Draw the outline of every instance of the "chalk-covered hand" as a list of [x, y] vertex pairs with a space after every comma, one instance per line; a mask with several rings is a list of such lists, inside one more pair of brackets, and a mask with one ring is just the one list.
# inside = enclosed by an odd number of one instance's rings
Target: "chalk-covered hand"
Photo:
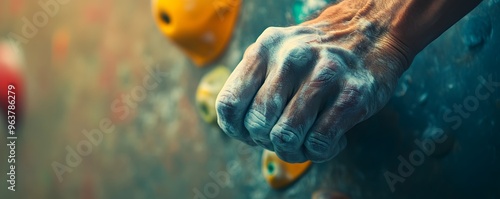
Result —
[[374, 18], [369, 9], [341, 3], [331, 7], [318, 18], [300, 25], [284, 28], [269, 27], [246, 51], [242, 60], [231, 75], [218, 96], [216, 104], [219, 125], [226, 134], [249, 144], [257, 144], [267, 149], [275, 151], [279, 157], [288, 162], [303, 162], [307, 160], [322, 162], [330, 159], [339, 153], [346, 145], [345, 133], [355, 125], [371, 116], [383, 107], [390, 97], [399, 77], [407, 68], [413, 57], [406, 46], [389, 32], [389, 22]]

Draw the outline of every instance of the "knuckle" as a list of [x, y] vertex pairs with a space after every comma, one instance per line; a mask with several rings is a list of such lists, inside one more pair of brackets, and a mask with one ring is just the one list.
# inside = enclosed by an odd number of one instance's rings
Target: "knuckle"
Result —
[[247, 129], [250, 133], [251, 134], [255, 135], [262, 139], [262, 138], [266, 139], [265, 138], [269, 139], [268, 134], [273, 125], [268, 122], [269, 121], [265, 116], [265, 115], [254, 109], [250, 109], [247, 113], [246, 118], [245, 116], [244, 124]]
[[244, 54], [244, 58], [252, 60], [262, 59], [267, 57], [267, 47], [260, 43], [253, 43], [247, 48]]
[[264, 45], [270, 45], [278, 43], [281, 39], [284, 34], [282, 28], [274, 27], [268, 27], [270, 28], [266, 28], [256, 41]]
[[276, 35], [281, 34], [281, 28], [277, 27], [269, 27], [265, 29], [261, 35], [261, 36], [266, 37], [268, 37]]
[[301, 143], [297, 129], [288, 124], [284, 123], [277, 124], [277, 128], [273, 129], [270, 136], [271, 140], [275, 146], [279, 147], [282, 151], [293, 151], [297, 150], [301, 147]]
[[335, 105], [338, 111], [349, 111], [358, 115], [363, 118], [371, 112], [370, 103], [370, 99], [366, 96], [370, 96], [366, 84], [361, 81], [363, 80], [348, 80], [338, 98]]
[[335, 80], [341, 71], [341, 67], [340, 63], [335, 60], [328, 60], [328, 61], [320, 63], [319, 68], [319, 69], [314, 72], [311, 79], [311, 83], [313, 83], [313, 85], [320, 86], [324, 86], [329, 84], [335, 81]]
[[247, 133], [240, 130], [242, 127], [238, 123], [240, 117], [241, 119], [239, 108], [240, 104], [235, 95], [229, 90], [225, 90], [220, 93], [216, 101], [215, 105], [217, 116], [217, 123], [223, 132], [230, 137], [237, 139], [244, 142], [248, 144], [256, 144], [249, 140]]
[[302, 68], [306, 66], [312, 61], [313, 55], [314, 54], [312, 48], [309, 44], [301, 43], [287, 51], [284, 57], [282, 68], [282, 69], [286, 71], [289, 70], [295, 70], [298, 68]]
[[230, 137], [234, 138], [238, 138], [240, 137], [238, 133], [231, 124], [231, 123], [226, 120], [222, 119], [223, 118], [218, 118], [217, 121], [218, 124], [221, 129], [224, 133]]
[[290, 26], [292, 27], [288, 27], [293, 30], [294, 34], [318, 34], [321, 32], [317, 29], [312, 27], [306, 26]]
[[336, 103], [336, 108], [340, 111], [345, 111], [351, 109], [357, 109], [361, 108], [364, 96], [360, 88], [353, 87], [351, 88], [345, 88], [339, 96]]
[[313, 133], [306, 139], [304, 144], [311, 159], [318, 160], [322, 160], [328, 158], [329, 158], [330, 155], [333, 147], [332, 140], [333, 139], [329, 138], [331, 136], [318, 136], [318, 134]]
[[354, 85], [352, 85], [348, 84], [344, 89], [343, 93], [346, 97], [351, 99], [352, 98], [358, 98], [358, 97], [363, 95], [363, 91], [362, 87]]
[[231, 91], [227, 90], [222, 90], [219, 94], [217, 98], [215, 106], [218, 117], [223, 119], [226, 118], [231, 117], [237, 114], [238, 112], [237, 108], [239, 104], [239, 103], [236, 97]]

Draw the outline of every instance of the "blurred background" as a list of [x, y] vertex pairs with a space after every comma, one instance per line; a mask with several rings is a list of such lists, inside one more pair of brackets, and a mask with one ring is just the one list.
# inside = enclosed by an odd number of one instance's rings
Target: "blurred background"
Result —
[[[53, 1], [59, 6], [57, 12], [49, 13], [37, 1], [17, 0], [0, 0], [0, 36], [7, 56], [0, 57], [14, 60], [16, 69], [11, 74], [0, 68], [0, 78], [12, 78], [20, 82], [16, 120], [16, 192], [8, 190], [7, 175], [0, 174], [0, 198], [79, 198], [83, 199], [114, 198], [304, 198], [319, 197], [321, 191], [327, 197], [372, 198], [500, 198], [500, 87], [492, 91], [487, 99], [479, 101], [477, 108], [464, 118], [458, 128], [442, 117], [446, 112], [475, 94], [475, 88], [483, 83], [481, 78], [500, 82], [500, 1], [487, 0], [420, 53], [409, 70], [404, 74], [392, 99], [380, 113], [349, 131], [348, 146], [337, 158], [323, 164], [315, 164], [296, 182], [284, 189], [274, 190], [266, 182], [261, 172], [262, 149], [249, 147], [227, 138], [215, 124], [205, 122], [200, 115], [196, 95], [202, 77], [218, 65], [232, 70], [240, 60], [245, 49], [269, 26], [291, 26], [313, 16], [331, 1], [315, 0], [242, 1], [232, 35], [222, 56], [204, 67], [199, 67], [159, 30], [152, 14], [151, 1], [86, 0]], [[448, 138], [444, 143], [436, 145], [436, 152], [426, 158], [404, 182], [397, 183], [392, 191], [385, 177], [386, 172], [398, 173], [399, 155], [407, 159], [411, 152], [418, 149], [413, 140], [430, 138], [436, 129], [442, 129]], [[0, 124], [0, 172], [9, 172], [6, 122]], [[113, 127], [109, 133], [103, 133], [97, 144], [82, 146], [91, 141], [85, 133], [102, 127], [102, 122]], [[88, 149], [77, 164], [68, 165], [68, 155], [79, 148]], [[29, 38], [22, 33], [27, 23], [33, 23], [34, 17], [39, 21]], [[137, 91], [148, 78], [157, 82], [158, 86]], [[13, 34], [24, 37], [18, 45], [12, 43]], [[127, 102], [127, 96], [135, 96]], [[1, 120], [7, 120], [3, 114]]]

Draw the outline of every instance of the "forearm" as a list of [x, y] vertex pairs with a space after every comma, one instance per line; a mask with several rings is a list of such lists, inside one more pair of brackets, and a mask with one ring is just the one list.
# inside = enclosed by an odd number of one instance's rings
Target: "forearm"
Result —
[[[353, 21], [360, 23], [371, 24], [368, 31], [362, 30], [358, 30], [369, 33], [371, 37], [375, 38], [395, 40], [389, 42], [399, 43], [400, 48], [410, 61], [416, 53], [420, 51], [479, 4], [482, 0], [345, 0], [326, 9], [318, 18], [306, 23], [316, 24], [322, 21], [332, 21], [337, 22], [331, 24], [338, 24], [342, 21], [346, 26], [340, 26], [330, 27], [326, 26], [322, 27], [338, 33], [343, 29], [351, 29], [355, 27], [359, 29], [360, 25], [353, 25]], [[339, 16], [339, 13], [353, 13]]]
[[405, 3], [393, 18], [390, 29], [392, 34], [400, 39], [409, 47], [417, 52], [421, 51], [426, 46], [459, 20], [479, 4], [482, 0], [410, 0]]

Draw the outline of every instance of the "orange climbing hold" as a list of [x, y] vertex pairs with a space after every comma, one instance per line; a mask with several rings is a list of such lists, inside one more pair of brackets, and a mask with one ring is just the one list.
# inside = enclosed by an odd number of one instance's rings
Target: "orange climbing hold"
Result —
[[264, 150], [262, 160], [262, 172], [266, 180], [271, 187], [277, 189], [283, 188], [291, 184], [297, 180], [301, 176], [305, 173], [312, 163], [311, 161], [307, 161], [303, 163], [288, 163], [282, 160], [272, 151]]

